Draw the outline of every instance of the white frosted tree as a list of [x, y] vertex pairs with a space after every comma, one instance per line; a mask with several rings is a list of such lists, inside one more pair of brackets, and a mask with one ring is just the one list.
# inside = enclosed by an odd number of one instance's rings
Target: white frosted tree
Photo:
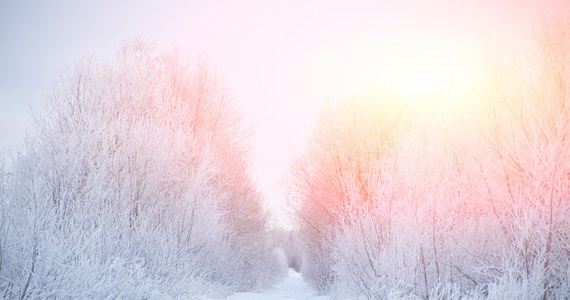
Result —
[[326, 111], [301, 158], [293, 166], [292, 195], [299, 201], [297, 205], [301, 236], [306, 246], [303, 270], [313, 284], [342, 298], [387, 299], [391, 298], [478, 299], [566, 299], [570, 291], [570, 251], [570, 80], [570, 31], [567, 21], [546, 24], [538, 37], [536, 48], [520, 60], [515, 55], [490, 61], [487, 77], [475, 90], [455, 100], [463, 104], [456, 107], [431, 107], [428, 113], [417, 113], [413, 107], [398, 108], [398, 99], [384, 94], [371, 99], [347, 101], [339, 109]]
[[557, 20], [544, 25], [538, 37], [538, 41], [533, 53], [498, 64], [493, 73], [492, 102], [488, 134], [488, 152], [481, 164], [487, 188], [485, 193], [501, 230], [496, 231], [504, 240], [507, 246], [501, 245], [497, 248], [498, 258], [495, 263], [501, 267], [494, 266], [493, 280], [499, 283], [492, 292], [508, 291], [507, 296], [544, 299], [560, 298], [569, 293], [568, 276], [569, 263], [568, 258], [570, 210], [570, 61], [570, 33], [568, 21]]
[[110, 62], [100, 63], [92, 59], [83, 60], [70, 75], [63, 77], [48, 94], [45, 109], [36, 112], [35, 129], [26, 142], [24, 154], [16, 159], [11, 200], [2, 202], [8, 212], [9, 248], [1, 253], [7, 262], [0, 272], [6, 283], [3, 296], [26, 298], [68, 297], [91, 298], [113, 298], [186, 297], [207, 293], [220, 293], [258, 287], [272, 277], [261, 265], [269, 256], [265, 232], [266, 217], [261, 205], [261, 199], [248, 173], [250, 165], [245, 140], [246, 132], [221, 82], [203, 62], [189, 67], [174, 53], [159, 53], [149, 44], [137, 40], [124, 44]]
[[344, 215], [345, 205], [352, 201], [359, 201], [363, 205], [371, 204], [371, 190], [370, 173], [375, 173], [374, 163], [383, 157], [393, 142], [394, 136], [399, 129], [399, 112], [387, 102], [377, 102], [373, 99], [355, 100], [357, 105], [349, 101], [330, 108], [324, 112], [309, 144], [306, 153], [293, 164], [291, 174], [291, 194], [297, 204], [297, 217], [299, 221], [299, 233], [304, 244], [303, 274], [320, 290], [326, 293], [335, 282], [334, 274], [330, 269], [331, 254], [334, 249], [329, 248]]

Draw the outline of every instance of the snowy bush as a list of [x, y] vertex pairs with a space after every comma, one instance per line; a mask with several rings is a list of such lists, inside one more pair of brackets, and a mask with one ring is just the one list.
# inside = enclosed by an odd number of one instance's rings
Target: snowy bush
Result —
[[219, 296], [231, 291], [255, 288], [268, 282], [273, 277], [263, 265], [271, 260], [265, 229], [266, 216], [261, 207], [261, 199], [248, 175], [249, 162], [243, 141], [245, 134], [222, 85], [203, 63], [188, 68], [175, 54], [158, 54], [152, 46], [140, 41], [124, 44], [110, 63], [98, 63], [93, 59], [84, 60], [70, 76], [62, 78], [49, 94], [45, 109], [37, 112], [34, 131], [25, 143], [25, 152], [16, 159], [8, 193], [2, 188], [2, 207], [0, 289], [6, 298], [147, 298], [158, 295], [187, 298], [192, 295], [211, 294]]

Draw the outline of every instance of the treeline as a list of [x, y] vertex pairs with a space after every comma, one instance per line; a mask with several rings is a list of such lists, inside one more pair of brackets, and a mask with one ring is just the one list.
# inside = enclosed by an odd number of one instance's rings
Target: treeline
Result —
[[271, 283], [280, 271], [271, 254], [262, 199], [249, 174], [250, 162], [246, 140], [247, 132], [222, 83], [204, 62], [188, 65], [175, 53], [160, 53], [150, 44], [136, 40], [124, 44], [109, 62], [100, 62], [93, 58], [84, 59], [74, 70], [61, 78], [47, 94], [45, 107], [36, 111], [33, 130], [29, 134], [21, 152], [12, 164], [4, 164], [0, 177], [0, 298], [188, 298], [199, 295], [220, 296], [238, 290], [252, 290]]
[[394, 95], [383, 94], [357, 98], [337, 104], [324, 111], [304, 154], [292, 165], [291, 190], [296, 206], [304, 252], [303, 275], [320, 290], [342, 298], [387, 299], [452, 299], [463, 298], [482, 299], [567, 299], [570, 290], [570, 23], [554, 23], [545, 26], [533, 50], [523, 57], [499, 56], [486, 66], [486, 76], [480, 86], [445, 106], [407, 105]]

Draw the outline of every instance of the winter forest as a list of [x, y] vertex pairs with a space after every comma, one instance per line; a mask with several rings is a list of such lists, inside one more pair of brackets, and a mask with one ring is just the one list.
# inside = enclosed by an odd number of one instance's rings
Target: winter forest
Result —
[[531, 48], [524, 51], [490, 48], [468, 88], [455, 90], [451, 87], [414, 89], [410, 80], [405, 86], [406, 93], [384, 86], [341, 98], [322, 106], [302, 151], [296, 155], [283, 176], [288, 210], [294, 218], [290, 228], [279, 228], [270, 221], [274, 217], [252, 171], [253, 154], [248, 123], [228, 88], [231, 84], [205, 59], [190, 59], [177, 50], [163, 50], [152, 41], [132, 37], [116, 47], [110, 59], [87, 55], [61, 74], [33, 112], [33, 122], [18, 152], [0, 152], [0, 299], [294, 299], [270, 294], [276, 285], [286, 290], [297, 278], [310, 291], [297, 299], [564, 299], [570, 298], [570, 22], [561, 18], [538, 25]]

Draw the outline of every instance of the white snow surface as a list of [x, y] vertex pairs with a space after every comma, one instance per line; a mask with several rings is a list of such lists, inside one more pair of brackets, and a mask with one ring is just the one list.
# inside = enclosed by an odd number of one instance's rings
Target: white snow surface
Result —
[[318, 293], [304, 281], [301, 275], [293, 270], [289, 269], [288, 275], [285, 279], [268, 291], [263, 293], [254, 293], [248, 292], [236, 293], [226, 298], [228, 300], [331, 300], [332, 298], [325, 296], [318, 296]]

